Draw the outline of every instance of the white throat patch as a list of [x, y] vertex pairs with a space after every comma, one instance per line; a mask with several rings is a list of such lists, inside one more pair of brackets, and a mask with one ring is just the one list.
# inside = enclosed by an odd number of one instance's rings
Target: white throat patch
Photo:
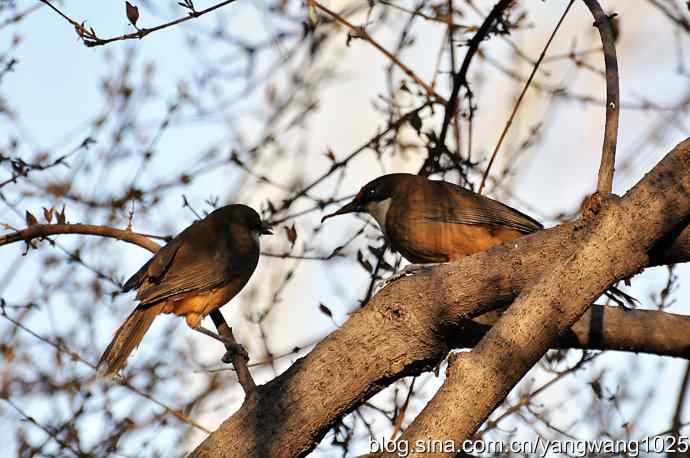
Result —
[[389, 198], [378, 202], [371, 202], [366, 205], [367, 213], [371, 215], [377, 222], [382, 232], [385, 234], [386, 220], [387, 215], [389, 208], [391, 204], [391, 198]]

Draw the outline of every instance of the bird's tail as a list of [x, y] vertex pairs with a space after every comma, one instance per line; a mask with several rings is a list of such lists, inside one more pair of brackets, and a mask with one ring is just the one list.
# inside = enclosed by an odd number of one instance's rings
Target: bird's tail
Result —
[[99, 361], [97, 368], [97, 372], [99, 376], [108, 377], [113, 377], [126, 363], [128, 357], [133, 350], [138, 346], [147, 330], [148, 330], [155, 318], [162, 310], [164, 304], [156, 304], [156, 305], [144, 307], [140, 306], [133, 311], [117, 331], [113, 339], [104, 352]]

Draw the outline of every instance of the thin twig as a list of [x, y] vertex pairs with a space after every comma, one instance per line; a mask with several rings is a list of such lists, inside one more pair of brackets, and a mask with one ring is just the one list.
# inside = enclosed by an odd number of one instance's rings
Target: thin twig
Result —
[[442, 103], [446, 103], [446, 99], [437, 94], [431, 86], [414, 73], [408, 66], [403, 63], [394, 55], [387, 50], [369, 35], [364, 28], [355, 26], [340, 15], [314, 0], [313, 5], [350, 30], [354, 37], [363, 39], [368, 42], [383, 54], [413, 80], [424, 89], [430, 99]]
[[480, 44], [489, 34], [492, 29], [494, 22], [500, 17], [503, 12], [514, 0], [500, 0], [493, 8], [469, 43], [468, 48], [460, 69], [453, 77], [453, 85], [450, 97], [445, 105], [444, 117], [438, 141], [433, 151], [425, 161], [419, 172], [429, 174], [431, 165], [434, 161], [434, 154], [439, 157], [442, 152], [446, 151], [445, 141], [450, 123], [457, 110], [458, 104], [458, 97], [460, 89], [464, 86], [468, 89], [468, 94], [471, 94], [467, 81], [467, 73], [472, 59], [478, 49]]
[[529, 76], [515, 104], [508, 120], [501, 134], [492, 154], [482, 177], [481, 183], [478, 192], [480, 195], [483, 191], [486, 180], [499, 150], [523, 99], [540, 65], [544, 58], [546, 53], [556, 34], [575, 0], [570, 0], [565, 10], [551, 34], [539, 57], [535, 63]]
[[23, 411], [18, 405], [8, 398], [4, 398], [4, 401], [10, 405], [24, 420], [34, 425], [40, 429], [45, 433], [53, 440], [59, 444], [62, 448], [71, 451], [75, 456], [80, 457], [84, 456], [84, 453], [74, 448], [69, 444], [60, 439], [56, 433], [56, 432], [38, 422], [37, 420]]
[[[113, 380], [137, 394], [147, 399], [162, 408], [168, 413], [179, 419], [179, 420], [192, 426], [208, 434], [212, 432], [180, 411], [172, 408], [131, 384], [128, 380], [117, 378]], [[98, 369], [96, 365], [86, 360], [78, 353], [69, 349], [64, 343], [57, 343], [49, 339], [38, 334], [12, 318], [5, 313], [0, 313], [2, 317], [20, 329], [31, 335], [37, 339], [53, 347], [58, 351], [67, 355], [71, 358], [88, 366], [95, 372]]]
[[679, 436], [682, 423], [683, 411], [685, 406], [685, 402], [688, 394], [688, 387], [690, 383], [690, 362], [686, 362], [686, 367], [679, 392], [674, 415], [672, 421], [672, 434], [677, 437]]
[[187, 15], [157, 26], [149, 28], [140, 28], [135, 32], [111, 38], [99, 38], [93, 29], [85, 26], [69, 17], [47, 0], [39, 0], [53, 10], [62, 17], [74, 27], [77, 33], [87, 47], [103, 46], [112, 42], [135, 39], [141, 39], [149, 34], [190, 20], [201, 16], [232, 3], [237, 0], [226, 0], [199, 11], [190, 11]]

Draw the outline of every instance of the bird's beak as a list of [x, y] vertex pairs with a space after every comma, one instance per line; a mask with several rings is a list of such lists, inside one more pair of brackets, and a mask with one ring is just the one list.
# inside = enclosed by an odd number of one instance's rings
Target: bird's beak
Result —
[[335, 212], [327, 215], [322, 218], [321, 222], [322, 224], [325, 220], [334, 216], [355, 212], [360, 212], [364, 211], [363, 206], [359, 203], [355, 199]]
[[260, 225], [259, 233], [263, 235], [273, 235], [272, 226], [272, 225], [266, 222], [262, 222], [261, 227]]

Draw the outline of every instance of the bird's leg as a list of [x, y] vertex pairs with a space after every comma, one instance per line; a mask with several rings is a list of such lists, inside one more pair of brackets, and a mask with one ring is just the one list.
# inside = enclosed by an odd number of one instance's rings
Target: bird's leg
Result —
[[425, 272], [436, 266], [443, 264], [441, 263], [428, 263], [424, 264], [410, 264], [406, 266], [401, 270], [397, 272], [391, 276], [385, 279], [379, 283], [375, 293], [379, 291], [393, 283], [402, 278], [414, 275], [418, 273]]
[[215, 339], [223, 343], [227, 350], [226, 354], [222, 358], [223, 362], [229, 362], [233, 354], [237, 354], [241, 355], [245, 360], [249, 360], [249, 356], [246, 350], [242, 345], [224, 337], [199, 325], [192, 327], [192, 329]]

